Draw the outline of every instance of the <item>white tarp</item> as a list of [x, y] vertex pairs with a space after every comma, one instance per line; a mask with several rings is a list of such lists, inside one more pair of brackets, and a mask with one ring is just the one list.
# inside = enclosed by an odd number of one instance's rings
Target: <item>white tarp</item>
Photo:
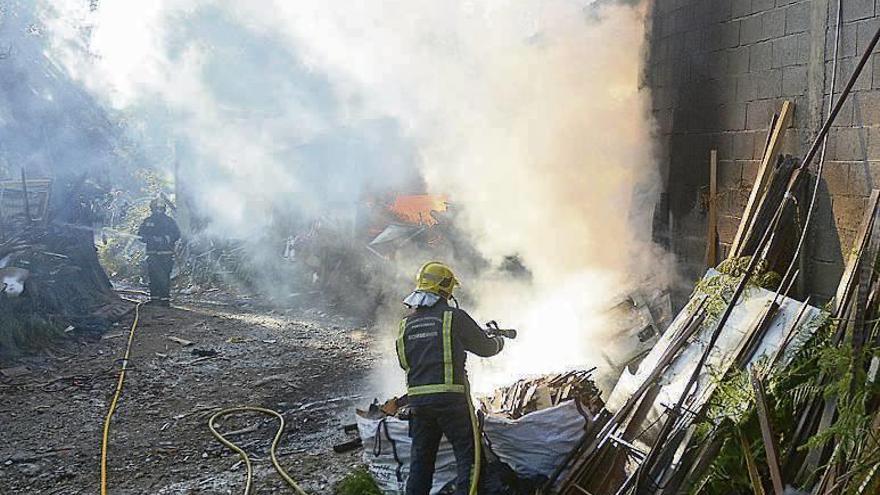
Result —
[[[520, 475], [530, 477], [542, 475], [550, 476], [577, 444], [592, 419], [585, 410], [583, 416], [574, 401], [566, 401], [553, 407], [528, 414], [516, 420], [490, 415], [485, 418], [484, 431], [493, 453]], [[408, 422], [392, 417], [376, 420], [368, 419], [356, 414], [358, 429], [364, 445], [363, 459], [385, 495], [396, 495], [404, 493], [410, 460], [411, 440], [408, 433]], [[456, 467], [451, 445], [444, 437], [441, 442], [436, 464], [432, 494], [438, 493], [442, 488], [455, 479]]]

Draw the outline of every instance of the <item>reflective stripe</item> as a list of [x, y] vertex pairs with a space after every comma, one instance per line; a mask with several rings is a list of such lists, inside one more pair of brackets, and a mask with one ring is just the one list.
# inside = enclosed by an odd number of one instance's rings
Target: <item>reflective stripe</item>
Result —
[[465, 385], [455, 384], [439, 384], [435, 385], [429, 385], [410, 387], [407, 389], [410, 396], [424, 395], [429, 394], [450, 392], [459, 393], [465, 393], [466, 389]]
[[408, 372], [410, 368], [406, 357], [405, 350], [405, 341], [404, 341], [406, 325], [406, 317], [400, 321], [399, 335], [396, 342], [397, 351], [399, 362], [400, 367]]
[[452, 311], [445, 311], [443, 317], [443, 328], [442, 326], [443, 338], [444, 368], [444, 383], [447, 385], [454, 385], [454, 379], [453, 351], [452, 346]]

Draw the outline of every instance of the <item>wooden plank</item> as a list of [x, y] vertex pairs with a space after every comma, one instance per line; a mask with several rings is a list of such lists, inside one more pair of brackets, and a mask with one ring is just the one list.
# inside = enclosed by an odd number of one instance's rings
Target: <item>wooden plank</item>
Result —
[[780, 112], [780, 116], [772, 130], [758, 173], [736, 234], [731, 245], [730, 258], [739, 256], [741, 245], [750, 229], [761, 203], [761, 199], [771, 176], [782, 142], [782, 137], [786, 129], [790, 125], [793, 113], [793, 104], [789, 101], [785, 101]]
[[738, 436], [742, 451], [745, 457], [747, 472], [752, 485], [754, 494], [757, 495], [765, 495], [763, 484], [758, 471], [756, 462], [748, 444], [742, 432], [738, 431]]
[[707, 241], [706, 254], [706, 263], [707, 267], [715, 267], [717, 263], [717, 244], [718, 238], [717, 223], [717, 150], [713, 149], [710, 153], [710, 179], [709, 183]]
[[763, 385], [758, 377], [756, 368], [752, 368], [750, 375], [752, 387], [755, 393], [756, 409], [759, 421], [766, 457], [766, 461], [774, 490], [775, 495], [783, 495], [785, 489], [779, 462], [778, 448], [769, 415], [766, 401], [766, 397]]
[[868, 240], [868, 235], [871, 230], [880, 200], [880, 189], [873, 189], [870, 194], [867, 206], [852, 249], [844, 272], [842, 276], [834, 302], [834, 315], [838, 317], [842, 316], [854, 288], [859, 265], [860, 261]]

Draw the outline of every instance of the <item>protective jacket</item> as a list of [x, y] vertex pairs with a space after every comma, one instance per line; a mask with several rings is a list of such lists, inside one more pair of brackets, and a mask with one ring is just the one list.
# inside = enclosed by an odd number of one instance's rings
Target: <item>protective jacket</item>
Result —
[[440, 395], [465, 393], [468, 382], [465, 368], [467, 351], [482, 357], [493, 356], [502, 350], [505, 341], [500, 337], [489, 337], [479, 325], [463, 310], [451, 307], [442, 299], [433, 305], [418, 307], [408, 316], [401, 320], [397, 342], [397, 353], [400, 365], [407, 373], [408, 393], [412, 402], [423, 402], [420, 398]]
[[138, 234], [146, 245], [146, 249], [147, 255], [174, 255], [174, 246], [180, 237], [180, 231], [175, 221], [165, 213], [155, 212], [146, 218], [138, 230]]

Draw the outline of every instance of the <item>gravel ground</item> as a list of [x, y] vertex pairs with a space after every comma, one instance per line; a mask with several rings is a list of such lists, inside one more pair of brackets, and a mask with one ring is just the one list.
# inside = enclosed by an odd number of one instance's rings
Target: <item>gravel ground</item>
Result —
[[[284, 313], [262, 311], [235, 304], [214, 305], [194, 304], [171, 308], [142, 307], [123, 395], [112, 423], [109, 447], [109, 493], [116, 494], [242, 494], [246, 472], [236, 456], [213, 438], [207, 428], [207, 418], [220, 408], [248, 404], [281, 411], [288, 423], [279, 450], [280, 461], [309, 493], [332, 493], [333, 484], [360, 462], [360, 451], [340, 455], [332, 453], [332, 445], [351, 438], [340, 427], [353, 421], [353, 407], [368, 403], [373, 397], [362, 396], [373, 361], [371, 331], [354, 320], [313, 310]], [[99, 463], [102, 424], [113, 393], [131, 321], [131, 315], [102, 337], [75, 336], [45, 354], [0, 363], [7, 373], [0, 376], [0, 494], [93, 494], [99, 492]], [[222, 432], [257, 426], [255, 430], [234, 437], [255, 459], [254, 493], [289, 493], [269, 462], [268, 448], [277, 426], [273, 419], [253, 416], [232, 416], [218, 426]], [[192, 342], [175, 342], [169, 336]]]

